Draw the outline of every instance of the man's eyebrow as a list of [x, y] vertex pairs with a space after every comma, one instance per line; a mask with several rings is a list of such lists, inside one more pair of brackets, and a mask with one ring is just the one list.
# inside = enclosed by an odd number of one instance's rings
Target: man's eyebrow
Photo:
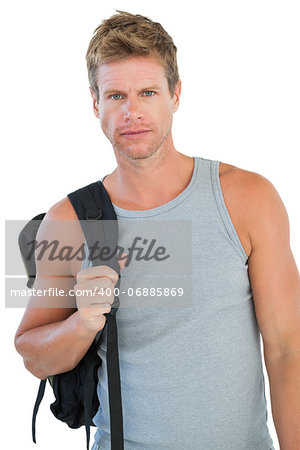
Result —
[[[121, 94], [126, 94], [125, 92], [119, 89], [115, 89], [112, 88], [105, 90], [103, 94], [105, 96], [109, 94], [114, 94], [112, 93]], [[160, 87], [159, 86], [151, 85], [153, 86], [143, 88], [138, 91], [138, 92], [142, 92], [150, 90], [156, 90], [160, 91]]]

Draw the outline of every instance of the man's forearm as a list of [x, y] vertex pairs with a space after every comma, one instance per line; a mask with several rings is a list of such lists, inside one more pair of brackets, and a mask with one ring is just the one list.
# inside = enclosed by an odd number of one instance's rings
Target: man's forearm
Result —
[[273, 419], [277, 434], [280, 446], [280, 450], [300, 450], [300, 353], [291, 353], [272, 362], [266, 361], [266, 366], [269, 378], [271, 403]]
[[64, 372], [70, 370], [77, 365], [88, 349], [97, 333], [89, 331], [82, 327], [79, 318], [79, 313], [77, 311], [63, 321], [41, 326], [25, 332], [16, 339], [16, 349], [23, 357], [24, 363], [27, 369], [34, 375], [41, 379], [44, 379], [51, 375]]

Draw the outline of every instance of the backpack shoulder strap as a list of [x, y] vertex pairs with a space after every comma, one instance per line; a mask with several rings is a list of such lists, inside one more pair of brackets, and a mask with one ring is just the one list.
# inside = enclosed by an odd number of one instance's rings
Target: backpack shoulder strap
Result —
[[100, 219], [103, 215], [103, 219], [108, 220], [117, 220], [115, 212], [109, 196], [104, 186], [101, 181], [99, 181], [90, 184], [73, 192], [67, 195], [72, 204], [77, 215], [79, 220], [95, 220]]
[[[79, 220], [81, 220], [81, 224], [87, 244], [93, 246], [96, 240], [113, 250], [118, 242], [118, 233], [117, 218], [109, 196], [101, 181], [97, 181], [68, 195]], [[110, 417], [111, 448], [115, 450], [124, 450], [123, 423], [120, 372], [119, 367], [118, 340], [116, 319], [115, 315], [119, 305], [119, 299], [116, 295], [110, 313], [106, 314], [107, 320], [107, 370], [109, 395]], [[115, 287], [118, 288], [120, 281], [120, 268], [115, 255], [109, 261], [104, 262], [119, 274], [119, 279]], [[90, 409], [87, 396], [85, 396], [86, 412], [86, 416], [88, 420]], [[92, 262], [94, 266], [101, 264], [96, 258]], [[89, 428], [86, 424], [87, 440], [89, 443]], [[100, 331], [95, 339], [99, 339]]]
[[32, 421], [32, 438], [34, 443], [36, 443], [36, 430], [35, 428], [36, 418], [40, 404], [44, 396], [45, 389], [46, 385], [47, 379], [45, 379], [40, 381], [39, 388], [37, 396], [34, 407]]
[[[102, 265], [108, 265], [120, 275], [120, 268], [115, 254], [117, 249], [118, 237], [118, 229], [117, 218], [109, 196], [101, 181], [99, 181], [79, 189], [69, 194], [68, 197], [73, 207], [80, 222], [88, 247], [93, 248], [96, 243], [103, 244], [110, 249], [111, 256], [104, 260], [96, 257], [92, 258], [92, 262], [93, 266]], [[114, 302], [114, 307], [118, 306]]]

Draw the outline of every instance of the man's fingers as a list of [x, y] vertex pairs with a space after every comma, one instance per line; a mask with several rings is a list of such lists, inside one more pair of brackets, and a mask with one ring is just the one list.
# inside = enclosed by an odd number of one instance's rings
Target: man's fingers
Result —
[[73, 289], [77, 300], [81, 298], [82, 299], [84, 298], [88, 303], [97, 302], [113, 302], [114, 296], [114, 292], [115, 286], [111, 279], [107, 277], [99, 277], [91, 279], [76, 284]]
[[109, 277], [115, 285], [117, 282], [119, 277], [118, 273], [108, 266], [94, 266], [96, 267], [92, 267], [79, 271], [76, 276], [77, 282], [82, 282], [83, 280], [87, 280], [99, 277]]

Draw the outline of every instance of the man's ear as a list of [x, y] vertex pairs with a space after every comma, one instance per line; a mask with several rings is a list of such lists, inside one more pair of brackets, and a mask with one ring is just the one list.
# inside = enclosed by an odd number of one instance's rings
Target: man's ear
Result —
[[173, 97], [173, 112], [176, 112], [179, 106], [179, 102], [181, 91], [181, 80], [178, 80], [177, 84], [176, 85]]
[[99, 106], [97, 100], [96, 95], [91, 87], [89, 87], [92, 98], [93, 104], [93, 110], [95, 115], [99, 120]]

